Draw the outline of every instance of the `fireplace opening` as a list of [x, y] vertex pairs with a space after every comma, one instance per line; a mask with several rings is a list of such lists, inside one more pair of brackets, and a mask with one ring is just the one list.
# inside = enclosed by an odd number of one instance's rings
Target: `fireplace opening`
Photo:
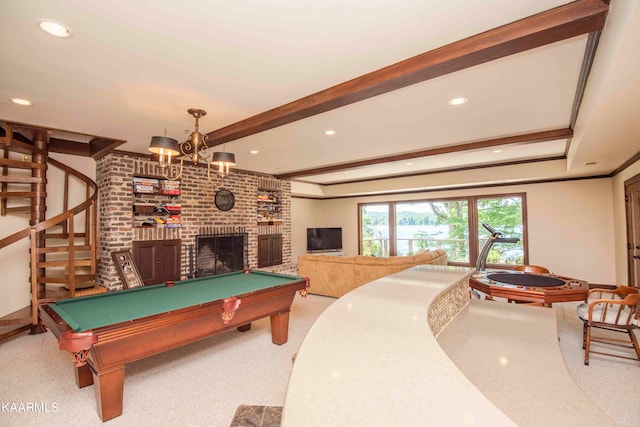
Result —
[[248, 267], [248, 233], [228, 233], [226, 234], [218, 234], [196, 235], [196, 277], [203, 277], [237, 271], [241, 271]]

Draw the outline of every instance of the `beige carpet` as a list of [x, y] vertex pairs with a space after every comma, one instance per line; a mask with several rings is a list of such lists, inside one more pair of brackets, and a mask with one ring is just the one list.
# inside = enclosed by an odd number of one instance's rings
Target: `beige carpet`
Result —
[[[577, 303], [554, 304], [557, 314], [560, 345], [566, 365], [573, 379], [580, 387], [601, 409], [622, 426], [629, 427], [640, 427], [640, 361], [634, 361], [590, 353], [590, 366], [584, 366], [584, 352], [582, 348], [582, 337], [583, 323], [577, 318], [576, 311]], [[611, 351], [631, 357], [636, 357], [632, 349], [618, 349], [607, 346], [606, 351]], [[592, 343], [592, 350], [604, 349], [602, 344]], [[619, 339], [626, 338], [618, 333], [611, 332], [609, 335]], [[594, 330], [593, 334], [606, 335], [607, 331], [599, 330]]]
[[[312, 295], [305, 299], [296, 296], [292, 309], [288, 344], [281, 346], [271, 345], [269, 319], [254, 322], [250, 332], [242, 333], [233, 330], [190, 345], [131, 364], [126, 369], [123, 415], [103, 424], [110, 426], [200, 426], [229, 427], [239, 405], [279, 406], [283, 404], [293, 357], [307, 331], [320, 313], [335, 300]], [[69, 354], [59, 350], [52, 333], [33, 336], [26, 334], [0, 344], [0, 426], [103, 426], [97, 415], [93, 386], [78, 390], [75, 383]], [[559, 308], [561, 344], [570, 371], [578, 384], [622, 426], [640, 426], [640, 362], [625, 361], [594, 355], [588, 368], [582, 364], [581, 323], [574, 318], [575, 307]], [[32, 411], [36, 403], [42, 412]], [[375, 425], [375, 416], [366, 425]], [[313, 404], [313, 396], [309, 396], [309, 405]]]

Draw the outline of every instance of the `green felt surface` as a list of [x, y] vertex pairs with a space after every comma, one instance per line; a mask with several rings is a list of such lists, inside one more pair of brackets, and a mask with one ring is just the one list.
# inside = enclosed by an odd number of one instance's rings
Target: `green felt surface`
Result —
[[104, 326], [136, 319], [248, 293], [288, 283], [300, 279], [299, 277], [262, 272], [252, 272], [248, 274], [241, 272], [225, 274], [176, 282], [174, 287], [167, 287], [163, 284], [59, 301], [51, 306], [76, 333]]

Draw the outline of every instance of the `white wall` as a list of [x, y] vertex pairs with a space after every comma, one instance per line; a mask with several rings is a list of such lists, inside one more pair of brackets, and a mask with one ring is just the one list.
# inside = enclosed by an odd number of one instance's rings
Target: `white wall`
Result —
[[319, 200], [296, 198], [292, 198], [292, 260], [295, 265], [298, 257], [306, 252], [306, 229], [318, 227], [341, 227], [343, 231], [343, 250], [346, 256], [354, 256], [358, 254], [358, 215], [356, 203], [351, 203], [351, 198], [346, 204], [344, 199], [328, 200]]
[[[0, 318], [31, 304], [30, 303], [29, 263], [29, 242], [27, 238], [23, 240], [0, 250], [0, 271], [3, 277], [2, 294], [0, 301]], [[47, 185], [48, 203], [46, 217], [49, 218], [61, 212], [63, 188], [63, 174], [56, 168], [50, 166], [47, 171]], [[95, 161], [91, 158], [66, 155], [52, 153], [51, 157], [79, 171], [95, 180]], [[0, 237], [5, 237], [29, 226], [28, 222], [29, 214], [0, 216]], [[70, 203], [76, 202], [84, 196], [84, 192], [78, 192], [72, 184], [71, 188]]]
[[582, 279], [599, 284], [616, 284], [616, 274], [612, 178], [510, 186], [468, 190], [442, 191], [407, 195], [360, 197], [326, 200], [293, 199], [292, 219], [294, 260], [306, 251], [306, 227], [342, 227], [345, 256], [357, 255], [357, 203], [396, 200], [414, 200], [444, 197], [522, 192], [527, 193], [527, 208], [530, 263], [547, 266], [553, 272]]

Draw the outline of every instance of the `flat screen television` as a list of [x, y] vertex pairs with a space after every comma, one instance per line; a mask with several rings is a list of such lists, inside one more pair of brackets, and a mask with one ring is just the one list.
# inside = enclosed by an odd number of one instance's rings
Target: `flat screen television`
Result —
[[307, 228], [307, 251], [338, 251], [342, 250], [342, 228]]

